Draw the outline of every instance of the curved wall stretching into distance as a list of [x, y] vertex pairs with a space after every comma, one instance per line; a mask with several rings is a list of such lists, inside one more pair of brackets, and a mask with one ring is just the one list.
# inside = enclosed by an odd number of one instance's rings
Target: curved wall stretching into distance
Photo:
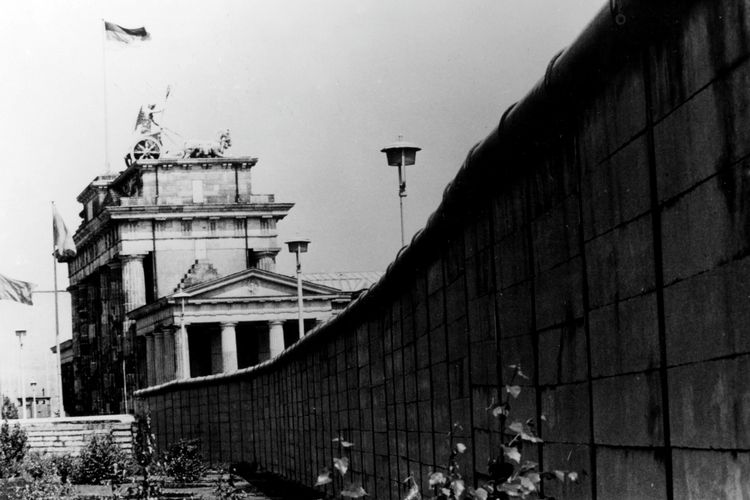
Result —
[[750, 311], [750, 5], [732, 0], [674, 1], [617, 0], [606, 7], [572, 46], [552, 61], [544, 78], [523, 100], [506, 112], [496, 130], [473, 149], [424, 230], [403, 250], [380, 282], [332, 321], [320, 327], [272, 362], [231, 374], [168, 384], [137, 393], [151, 413], [160, 444], [197, 436], [213, 461], [252, 461], [296, 481], [311, 485], [337, 452], [333, 438], [340, 435], [355, 443], [351, 469], [373, 498], [399, 498], [404, 492], [399, 483], [412, 472], [425, 489], [430, 469], [448, 461], [447, 434], [454, 422], [461, 425], [456, 438], [470, 447], [460, 460], [467, 481], [480, 480], [489, 458], [499, 454], [499, 423], [487, 411], [508, 379], [508, 365], [520, 363], [529, 377], [513, 407], [515, 417], [536, 420], [546, 444], [529, 452], [547, 468], [587, 470], [585, 480], [561, 493], [551, 484], [546, 491], [567, 498], [750, 498], [750, 335], [746, 334]]

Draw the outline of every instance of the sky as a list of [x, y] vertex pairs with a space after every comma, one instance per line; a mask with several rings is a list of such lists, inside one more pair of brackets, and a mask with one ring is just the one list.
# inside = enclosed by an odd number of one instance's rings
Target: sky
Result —
[[[376, 0], [74, 1], [70, 2], [19, 0], [4, 3], [0, 26], [0, 117], [0, 144], [3, 152], [0, 171], [0, 274], [35, 283], [40, 291], [53, 288], [51, 205], [54, 201], [71, 230], [80, 225], [78, 195], [95, 176], [125, 169], [122, 159], [133, 143], [132, 131], [139, 108], [144, 102], [165, 105], [161, 123], [185, 139], [216, 139], [219, 130], [230, 128], [234, 147], [226, 154], [259, 157], [253, 172], [253, 193], [275, 193], [277, 201], [296, 203], [278, 227], [281, 242], [298, 236], [312, 240], [303, 262], [303, 272], [383, 271], [400, 249], [397, 169], [388, 167], [381, 149], [401, 136], [423, 148], [406, 174], [405, 224], [408, 241], [439, 205], [444, 187], [455, 175], [470, 148], [496, 126], [505, 108], [521, 98], [539, 80], [553, 55], [571, 43], [603, 6], [603, 0], [475, 0], [464, 2], [441, 0]], [[13, 330], [26, 327], [27, 307], [0, 301], [0, 364]], [[104, 41], [103, 19], [128, 28], [146, 27], [152, 39], [135, 47]], [[294, 274], [293, 256], [283, 251], [277, 261], [277, 272]], [[60, 264], [58, 274], [61, 289], [67, 286], [67, 268]], [[173, 90], [164, 104], [166, 85]]]

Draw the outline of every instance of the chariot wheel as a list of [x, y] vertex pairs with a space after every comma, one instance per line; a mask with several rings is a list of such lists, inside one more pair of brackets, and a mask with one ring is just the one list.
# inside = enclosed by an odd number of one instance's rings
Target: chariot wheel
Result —
[[157, 141], [150, 137], [146, 137], [137, 141], [133, 147], [131, 155], [133, 160], [137, 161], [143, 159], [158, 159], [160, 155], [161, 145]]

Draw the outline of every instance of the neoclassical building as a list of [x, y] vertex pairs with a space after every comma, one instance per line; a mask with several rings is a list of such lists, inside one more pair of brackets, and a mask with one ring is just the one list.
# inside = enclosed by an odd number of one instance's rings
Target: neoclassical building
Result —
[[[275, 258], [280, 250], [276, 226], [285, 217], [294, 204], [276, 202], [273, 195], [253, 193], [251, 172], [258, 159], [249, 157], [226, 158], [156, 159], [135, 161], [119, 174], [96, 177], [77, 198], [83, 207], [81, 225], [73, 236], [79, 253], [69, 265], [70, 292], [72, 297], [74, 398], [66, 399], [66, 411], [71, 414], [103, 414], [133, 411], [131, 395], [135, 389], [177, 378], [229, 371], [268, 359], [297, 338], [296, 279], [275, 273]], [[306, 329], [334, 314], [351, 299], [352, 292], [306, 281], [303, 286]]]

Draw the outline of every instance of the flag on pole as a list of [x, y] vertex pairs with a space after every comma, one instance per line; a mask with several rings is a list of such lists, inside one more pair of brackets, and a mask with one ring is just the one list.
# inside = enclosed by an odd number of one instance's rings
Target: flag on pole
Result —
[[69, 262], [72, 258], [76, 256], [76, 248], [71, 234], [67, 228], [62, 218], [53, 203], [53, 229], [54, 251], [54, 256], [58, 262]]
[[116, 24], [104, 21], [106, 37], [109, 40], [115, 41], [127, 44], [140, 41], [145, 41], [150, 39], [150, 34], [146, 31], [145, 27], [131, 29], [122, 27]]
[[29, 305], [33, 305], [32, 298], [32, 291], [35, 286], [34, 284], [28, 282], [12, 279], [0, 274], [0, 300], [11, 300]]

